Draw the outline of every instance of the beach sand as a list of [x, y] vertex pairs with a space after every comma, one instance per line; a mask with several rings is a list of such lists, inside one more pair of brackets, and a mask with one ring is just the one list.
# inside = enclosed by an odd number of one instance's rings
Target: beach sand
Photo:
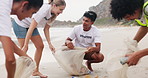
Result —
[[[107, 73], [105, 65], [106, 63], [107, 56], [111, 51], [116, 49], [121, 48], [123, 47], [123, 43], [124, 39], [128, 38], [133, 39], [133, 38], [137, 31], [139, 27], [115, 27], [110, 28], [104, 28], [100, 29], [101, 31], [102, 46], [101, 47], [101, 53], [103, 53], [105, 57], [104, 61], [102, 63], [92, 64], [92, 69], [93, 67], [94, 71], [91, 75], [91, 78], [95, 78], [95, 76], [98, 76], [100, 78], [109, 78], [108, 74]], [[48, 75], [48, 78], [72, 78], [72, 76], [71, 76], [61, 68], [57, 62], [52, 54], [44, 37], [43, 38], [45, 46], [43, 54], [41, 61], [40, 68], [40, 70], [43, 74]], [[63, 45], [65, 41], [65, 40], [69, 34], [69, 33], [71, 30], [71, 28], [55, 29], [53, 28], [51, 31], [51, 41], [57, 50], [62, 45]], [[142, 60], [141, 64], [141, 68], [138, 68], [138, 67], [128, 71], [129, 78], [148, 78], [148, 58], [146, 55], [145, 57], [140, 60]], [[0, 54], [1, 54], [0, 61], [2, 61], [0, 64], [0, 78], [6, 78], [6, 70], [4, 64], [4, 55], [2, 51]], [[148, 40], [148, 38], [146, 35], [139, 43], [139, 48], [142, 49], [147, 48], [148, 45], [146, 40]], [[30, 55], [32, 57], [34, 56], [35, 46], [34, 48], [33, 44], [29, 44], [29, 48], [28, 55]], [[81, 76], [80, 78], [85, 78], [85, 76]], [[30, 78], [34, 78], [36, 77], [32, 77]], [[138, 73], [140, 74], [135, 74]], [[132, 68], [131, 66], [130, 68]]]

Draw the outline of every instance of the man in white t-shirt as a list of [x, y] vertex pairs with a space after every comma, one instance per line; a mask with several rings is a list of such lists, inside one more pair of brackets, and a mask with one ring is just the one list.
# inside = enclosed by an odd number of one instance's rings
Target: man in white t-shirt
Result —
[[15, 62], [15, 58], [14, 53], [15, 53], [20, 56], [27, 56], [27, 54], [17, 47], [11, 39], [11, 28], [12, 26], [10, 16], [11, 14], [16, 15], [17, 15], [17, 17], [21, 20], [25, 18], [26, 17], [31, 17], [33, 13], [34, 13], [42, 6], [43, 2], [43, 0], [1, 0], [0, 3], [0, 42], [2, 43], [2, 47], [3, 47], [6, 59], [6, 66], [7, 74], [8, 74], [7, 78], [14, 78], [15, 70], [16, 66]]
[[[83, 47], [88, 49], [87, 53], [86, 51], [85, 53], [86, 53], [84, 57], [85, 60], [87, 60], [86, 64], [89, 70], [93, 71], [92, 66], [91, 68], [91, 63], [97, 63], [102, 62], [104, 58], [103, 54], [100, 53], [101, 44], [100, 37], [100, 33], [97, 27], [93, 26], [92, 24], [95, 22], [97, 15], [95, 12], [91, 11], [86, 11], [88, 12], [85, 12], [83, 16], [82, 25], [76, 26], [73, 28], [73, 30], [70, 35], [66, 40], [65, 44], [68, 48], [72, 49], [75, 47], [73, 46], [79, 47]], [[72, 41], [74, 40], [74, 45]]]

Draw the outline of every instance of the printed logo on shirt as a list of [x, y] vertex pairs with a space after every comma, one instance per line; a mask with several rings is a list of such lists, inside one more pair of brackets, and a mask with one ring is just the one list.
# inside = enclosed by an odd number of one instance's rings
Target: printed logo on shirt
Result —
[[80, 35], [80, 37], [91, 39], [93, 37], [89, 36]]
[[48, 18], [44, 17], [45, 20], [50, 20]]

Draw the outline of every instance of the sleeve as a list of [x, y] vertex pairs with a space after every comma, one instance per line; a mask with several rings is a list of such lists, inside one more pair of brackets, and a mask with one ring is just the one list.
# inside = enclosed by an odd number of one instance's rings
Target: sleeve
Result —
[[42, 6], [37, 13], [33, 15], [33, 17], [38, 24], [47, 14], [49, 9], [49, 7], [45, 4], [43, 5]]
[[95, 37], [94, 35], [94, 42], [97, 43], [101, 43], [101, 34], [98, 28], [94, 33]]
[[12, 25], [10, 16], [12, 5], [11, 7], [12, 1], [10, 0], [2, 0], [2, 2], [0, 4], [1, 7], [0, 8], [1, 9], [0, 12], [0, 35], [11, 37], [12, 34], [11, 29]]
[[76, 33], [76, 28], [75, 26], [72, 30], [72, 31], [69, 36], [70, 39], [74, 40], [76, 36], [75, 31]]

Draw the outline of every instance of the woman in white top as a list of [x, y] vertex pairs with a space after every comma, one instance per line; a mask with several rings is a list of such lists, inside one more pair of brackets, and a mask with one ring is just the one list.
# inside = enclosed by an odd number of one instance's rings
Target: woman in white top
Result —
[[26, 52], [27, 52], [28, 48], [29, 39], [31, 39], [31, 40], [34, 44], [36, 48], [35, 59], [37, 66], [37, 67], [34, 71], [33, 76], [39, 76], [43, 78], [44, 77], [46, 78], [47, 76], [42, 75], [39, 71], [39, 65], [42, 54], [43, 49], [44, 47], [43, 42], [36, 27], [43, 27], [44, 29], [44, 33], [50, 49], [51, 49], [52, 52], [55, 52], [55, 48], [52, 45], [50, 41], [50, 37], [49, 30], [51, 22], [54, 21], [57, 16], [62, 13], [65, 8], [66, 4], [64, 0], [53, 0], [49, 3], [47, 3], [43, 4], [43, 5], [36, 14], [34, 14], [32, 18], [27, 18], [21, 21], [16, 18], [13, 21], [13, 25], [14, 31], [18, 39], [18, 41], [20, 45], [21, 48]]
[[[17, 47], [15, 43], [11, 40], [11, 36], [12, 34], [11, 29], [12, 25], [10, 15], [17, 15], [17, 17], [21, 20], [25, 18], [26, 17], [31, 17], [33, 13], [37, 11], [42, 5], [43, 4], [43, 0], [0, 0], [0, 41], [4, 50], [5, 57], [6, 61], [5, 59], [5, 64], [7, 72], [7, 78], [14, 78], [14, 75], [16, 66], [14, 53], [15, 53], [20, 56], [27, 56], [26, 53], [24, 53], [21, 49]], [[0, 71], [4, 71], [2, 70], [0, 70]], [[3, 78], [2, 76], [1, 78]]]

